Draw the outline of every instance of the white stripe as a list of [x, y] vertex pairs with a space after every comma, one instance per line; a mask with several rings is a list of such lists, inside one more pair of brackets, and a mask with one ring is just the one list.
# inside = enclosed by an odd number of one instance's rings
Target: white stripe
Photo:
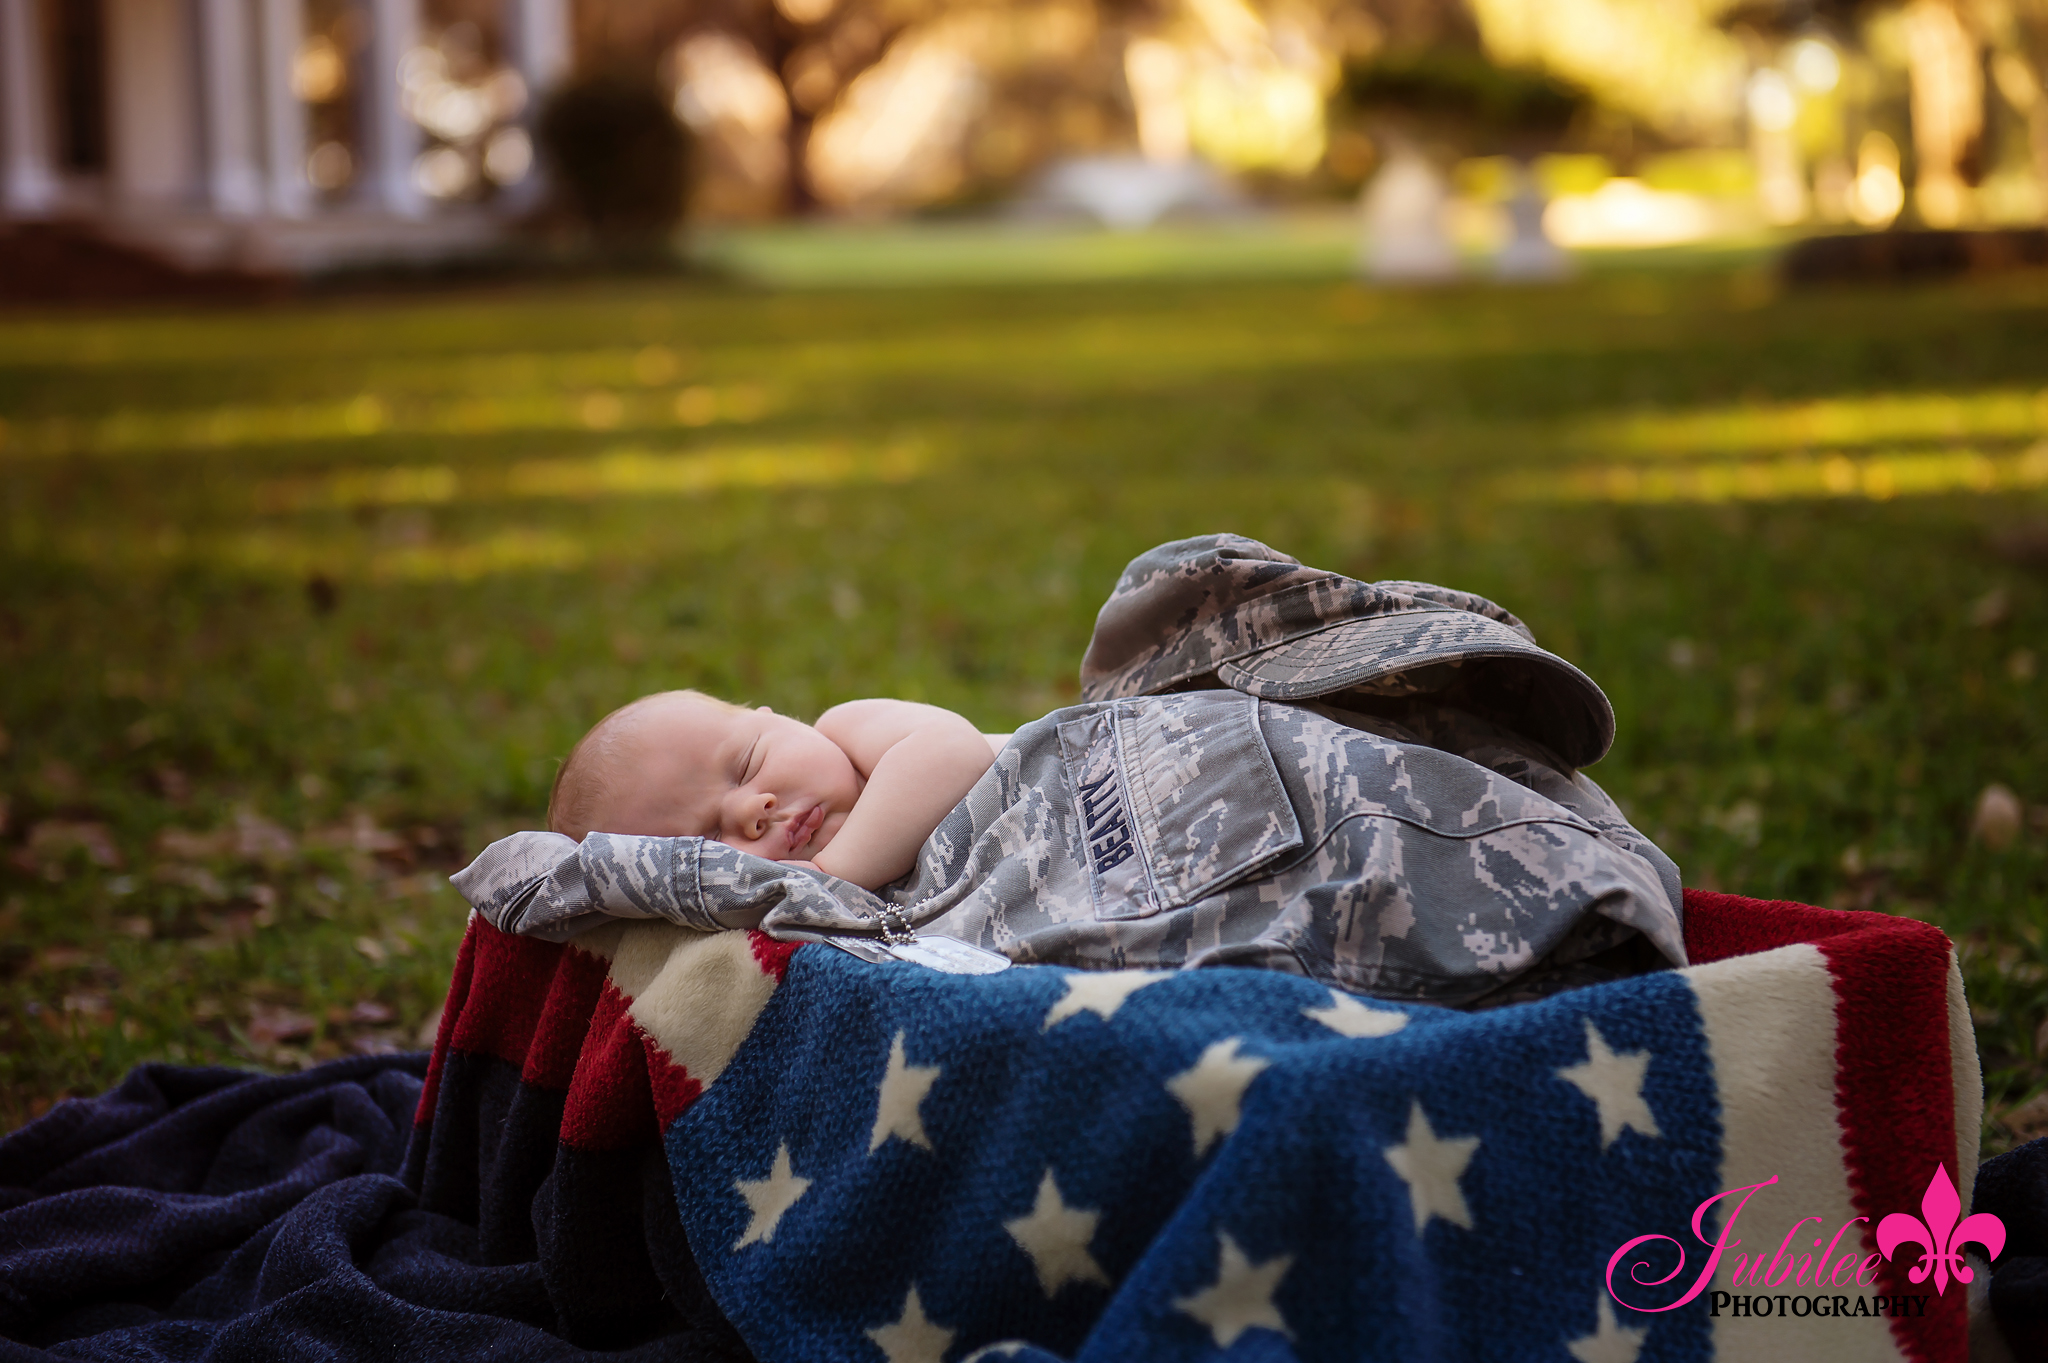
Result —
[[664, 923], [638, 922], [625, 924], [608, 978], [630, 1000], [629, 1017], [695, 1079], [708, 1088], [728, 1065], [778, 985], [775, 977], [763, 970], [753, 954], [747, 931], [705, 933]]
[[1956, 1183], [1967, 1213], [1977, 1167], [1983, 1115], [1983, 1094], [1980, 1065], [1974, 1041], [1974, 1033], [1956, 953], [1951, 945], [1947, 985], [1948, 1023], [1951, 1052], [1951, 1072], [1954, 1077], [1956, 1135], [1958, 1150]]
[[[1800, 1217], [1819, 1215], [1821, 1224], [1808, 1223], [1787, 1252], [1820, 1254], [1848, 1218], [1855, 1217], [1835, 1093], [1836, 1018], [1833, 986], [1822, 954], [1811, 944], [1799, 944], [1686, 969], [1702, 1017], [1722, 1109], [1723, 1153], [1720, 1189], [1779, 1179], [1750, 1200], [1735, 1228], [1744, 1256], [1762, 1248], [1767, 1262]], [[1779, 1317], [1769, 1319], [1732, 1317], [1726, 1309], [1713, 1321], [1715, 1357], [1737, 1363], [1779, 1358], [1807, 1363], [1865, 1363], [1902, 1358], [1885, 1318]], [[1789, 1279], [1778, 1288], [1731, 1288], [1732, 1254], [1717, 1268], [1714, 1289], [1753, 1294], [1870, 1296], [1873, 1288], [1795, 1286]], [[1834, 1261], [1854, 1247], [1863, 1255], [1863, 1225], [1842, 1236]], [[1697, 1271], [1702, 1248], [1690, 1246], [1688, 1271]], [[1817, 1232], [1823, 1249], [1811, 1245]]]

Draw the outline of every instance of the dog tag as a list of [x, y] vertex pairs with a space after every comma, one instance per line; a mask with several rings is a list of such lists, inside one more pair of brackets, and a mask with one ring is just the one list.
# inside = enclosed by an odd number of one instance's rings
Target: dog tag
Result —
[[1007, 958], [958, 939], [941, 936], [920, 936], [909, 942], [893, 944], [888, 947], [899, 959], [912, 962], [947, 973], [969, 975], [993, 974], [1008, 969], [1013, 963]]
[[1013, 963], [1006, 958], [957, 939], [938, 936], [920, 936], [909, 942], [889, 943], [878, 938], [848, 934], [821, 934], [817, 938], [871, 963], [881, 964], [897, 961], [913, 963], [946, 973], [968, 975], [993, 974], [1009, 968]]

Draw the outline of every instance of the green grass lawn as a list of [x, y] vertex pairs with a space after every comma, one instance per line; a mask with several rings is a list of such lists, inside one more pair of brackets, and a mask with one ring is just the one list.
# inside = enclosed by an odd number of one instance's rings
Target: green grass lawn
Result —
[[[1494, 596], [1605, 685], [1621, 718], [1616, 749], [1593, 773], [1701, 886], [1927, 917], [1964, 942], [1992, 1102], [1991, 1149], [2048, 1125], [2048, 944], [2048, 657], [2048, 277], [2013, 276], [1928, 289], [1774, 295], [1754, 267], [1603, 268], [1574, 285], [1401, 294], [1320, 275], [1200, 279], [1156, 269], [1026, 285], [796, 291], [671, 279], [229, 311], [0, 317], [0, 1128], [151, 1059], [287, 1067], [357, 1050], [412, 1047], [443, 993], [465, 908], [441, 878], [492, 837], [539, 821], [556, 759], [597, 714], [645, 690], [686, 684], [802, 715], [869, 693], [928, 699], [1002, 730], [1069, 701], [1094, 611], [1127, 558], [1164, 538], [1231, 528], [1355, 576], [1430, 578]], [[1969, 837], [1973, 807], [1991, 782], [2025, 801], [2018, 835], [2001, 850]]]

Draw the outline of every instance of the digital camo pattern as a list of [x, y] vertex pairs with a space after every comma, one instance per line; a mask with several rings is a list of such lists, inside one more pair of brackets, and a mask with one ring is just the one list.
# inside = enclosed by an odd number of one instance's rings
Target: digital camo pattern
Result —
[[878, 909], [882, 902], [859, 887], [790, 865], [761, 859], [708, 839], [589, 834], [581, 842], [557, 832], [519, 832], [494, 843], [450, 880], [479, 913], [502, 930], [561, 942], [613, 919], [662, 919], [699, 931], [757, 927], [770, 907], [785, 904], [821, 920], [840, 914], [845, 925], [865, 932], [875, 925], [848, 904]]
[[1497, 713], [1581, 767], [1599, 759], [1613, 741], [1613, 712], [1599, 686], [1571, 664], [1539, 647], [1523, 621], [1482, 596], [1409, 580], [1367, 583], [1307, 566], [1252, 539], [1221, 533], [1164, 544], [1131, 561], [1100, 612], [1081, 669], [1082, 698], [1091, 702], [1216, 683], [1270, 699], [1304, 699], [1353, 688], [1390, 696], [1459, 689], [1463, 706]]
[[455, 884], [496, 927], [562, 939], [606, 916], [662, 917], [695, 929], [757, 925], [782, 938], [879, 931], [885, 903], [924, 932], [964, 940], [1014, 960], [1108, 969], [1236, 964], [1279, 968], [1380, 997], [1471, 1007], [1641, 970], [1645, 955], [1684, 965], [1675, 872], [1591, 782], [1552, 765], [1539, 747], [1478, 718], [1420, 704], [1406, 722], [1319, 707], [1265, 702], [1223, 689], [1101, 702], [1062, 709], [1019, 730], [986, 775], [925, 843], [914, 873], [879, 896], [807, 869], [764, 861], [703, 840], [519, 833], [488, 848]]

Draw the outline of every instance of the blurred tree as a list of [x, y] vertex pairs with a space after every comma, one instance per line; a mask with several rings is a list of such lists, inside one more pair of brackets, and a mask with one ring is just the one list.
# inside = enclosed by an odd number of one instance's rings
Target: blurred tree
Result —
[[2033, 170], [2044, 197], [2044, 216], [2048, 216], [2048, 0], [2018, 0], [2008, 12], [2014, 20], [2009, 27], [1993, 30], [1998, 40], [1992, 68], [1998, 89], [2027, 120]]
[[574, 39], [579, 71], [606, 70], [639, 75], [650, 80], [658, 75], [663, 57], [679, 37], [695, 25], [701, 5], [695, 0], [579, 0], [573, 5]]
[[[999, 193], [1059, 154], [1142, 149], [1171, 158], [1174, 146], [1229, 160], [1226, 134], [1278, 97], [1307, 100], [1316, 141], [1304, 151], [1311, 164], [1323, 155], [1321, 106], [1343, 67], [1383, 49], [1423, 49], [1446, 43], [1477, 48], [1473, 14], [1462, 0], [583, 0], [577, 10], [579, 66], [660, 76], [673, 87], [693, 68], [706, 88], [677, 102], [708, 140], [752, 141], [750, 151], [705, 149], [704, 165], [778, 178], [777, 208], [801, 213], [822, 202], [918, 203]], [[1155, 94], [1170, 116], [1165, 140], [1142, 138], [1139, 90], [1147, 70], [1165, 76]], [[1363, 165], [1371, 149], [1355, 140], [1331, 154]], [[1298, 140], [1274, 155], [1299, 174], [1304, 147]], [[779, 106], [758, 96], [763, 75], [779, 88]], [[773, 137], [772, 157], [759, 144]]]
[[[677, 62], [679, 45], [694, 34], [724, 37], [743, 43], [782, 90], [783, 113], [773, 121], [787, 146], [777, 165], [785, 180], [783, 209], [806, 212], [817, 201], [802, 167], [814, 118], [852, 77], [874, 61], [893, 37], [936, 7], [919, 0], [711, 0], [586, 0], [577, 7], [577, 62], [582, 69], [628, 72], [673, 86], [682, 78]], [[715, 122], [720, 109], [706, 115]]]
[[1745, 18], [1775, 21], [1785, 32], [1819, 21], [1846, 35], [1889, 26], [1910, 83], [1910, 118], [1916, 205], [1929, 225], [1952, 226], [1968, 212], [1965, 187], [1977, 184], [1998, 158], [1991, 141], [1990, 100], [2001, 99], [2024, 129], [2038, 203], [2043, 216], [2048, 216], [2048, 25], [2048, 0], [1835, 0], [1772, 0], [1742, 11]]
[[1749, 63], [1741, 43], [1722, 29], [1740, 0], [1469, 0], [1487, 55], [1505, 68], [1545, 70], [1591, 93], [1601, 104], [1666, 139], [1681, 142], [1728, 142], [1739, 128], [1742, 85]]
[[1447, 142], [1464, 154], [1509, 154], [1525, 158], [1552, 149], [1594, 105], [1587, 92], [1545, 72], [1496, 66], [1477, 46], [1443, 45], [1385, 52], [1369, 60], [1347, 65], [1338, 95], [1342, 108], [1421, 142]]

